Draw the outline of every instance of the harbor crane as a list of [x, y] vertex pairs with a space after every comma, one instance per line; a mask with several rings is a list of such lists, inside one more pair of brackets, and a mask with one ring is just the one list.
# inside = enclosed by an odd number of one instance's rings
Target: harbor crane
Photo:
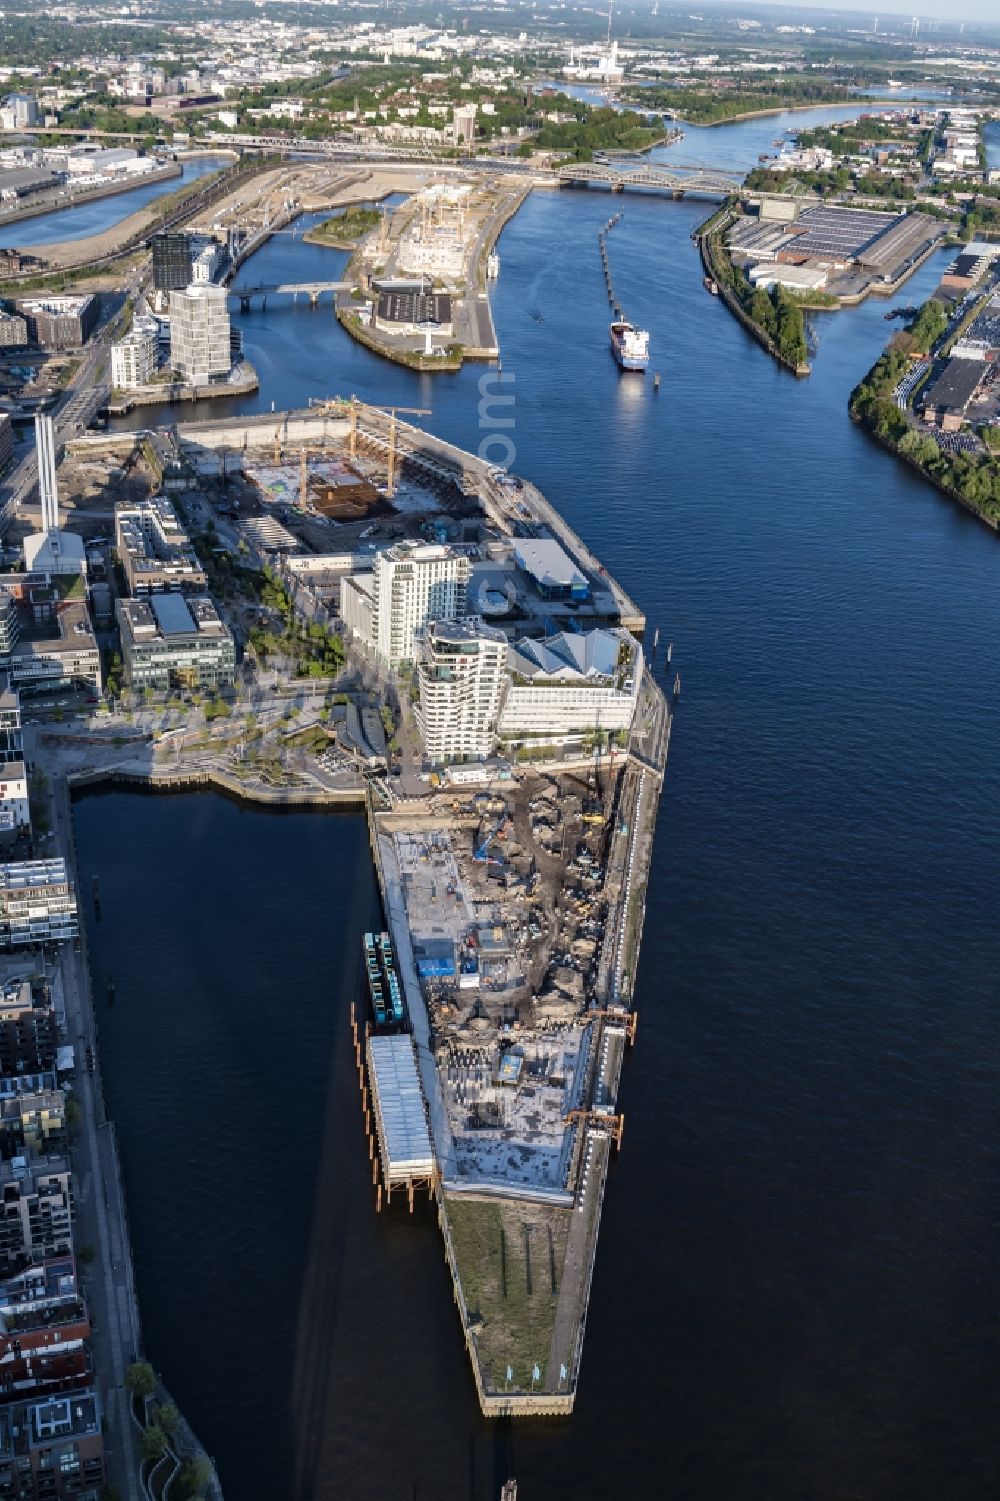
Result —
[[387, 494], [391, 499], [395, 492], [397, 453], [397, 435], [396, 420], [399, 413], [410, 415], [431, 415], [430, 409], [401, 406], [380, 405], [361, 401], [353, 395], [349, 398], [337, 398], [315, 403], [314, 409], [328, 411], [342, 417], [346, 414], [349, 421], [349, 453], [352, 458], [356, 455], [359, 413], [369, 410], [389, 413], [389, 426], [387, 468]]
[[595, 1018], [599, 1018], [624, 1028], [628, 1042], [634, 1045], [637, 1028], [638, 1013], [634, 1011], [628, 1011], [623, 1008], [607, 1008], [587, 1011], [582, 1018], [585, 1023]]
[[568, 1112], [564, 1119], [567, 1124], [582, 1122], [609, 1135], [614, 1142], [616, 1149], [620, 1150], [624, 1124], [624, 1115], [598, 1109], [577, 1108]]

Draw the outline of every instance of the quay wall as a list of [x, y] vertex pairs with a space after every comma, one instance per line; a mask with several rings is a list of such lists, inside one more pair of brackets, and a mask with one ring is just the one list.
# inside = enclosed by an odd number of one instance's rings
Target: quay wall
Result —
[[159, 170], [70, 195], [68, 202], [65, 188], [54, 195], [45, 193], [13, 211], [0, 214], [0, 232], [10, 224], [80, 206], [86, 203], [125, 193], [156, 182], [173, 179], [182, 175], [182, 167], [176, 162], [167, 163]]
[[114, 767], [71, 772], [67, 778], [73, 789], [104, 784], [118, 784], [160, 792], [196, 790], [210, 788], [227, 794], [239, 800], [258, 805], [277, 807], [363, 807], [367, 798], [364, 788], [328, 790], [268, 788], [248, 784], [220, 769], [212, 768], [175, 772]]

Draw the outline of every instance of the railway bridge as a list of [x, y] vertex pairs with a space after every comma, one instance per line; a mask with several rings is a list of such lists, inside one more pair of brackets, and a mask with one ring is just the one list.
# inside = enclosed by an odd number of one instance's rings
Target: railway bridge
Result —
[[725, 198], [736, 191], [743, 181], [742, 175], [720, 172], [704, 168], [677, 171], [646, 162], [634, 166], [625, 161], [620, 163], [598, 159], [591, 162], [569, 164], [558, 169], [557, 176], [561, 185], [574, 186], [596, 185], [609, 188], [612, 192], [622, 192], [629, 188], [666, 192], [679, 199], [688, 194]]

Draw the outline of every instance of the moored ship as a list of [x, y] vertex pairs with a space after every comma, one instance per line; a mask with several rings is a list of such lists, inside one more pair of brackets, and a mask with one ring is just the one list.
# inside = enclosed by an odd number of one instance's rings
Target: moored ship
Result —
[[647, 331], [637, 329], [626, 320], [615, 320], [610, 327], [610, 340], [612, 351], [623, 370], [643, 372], [647, 367], [649, 360], [649, 336]]

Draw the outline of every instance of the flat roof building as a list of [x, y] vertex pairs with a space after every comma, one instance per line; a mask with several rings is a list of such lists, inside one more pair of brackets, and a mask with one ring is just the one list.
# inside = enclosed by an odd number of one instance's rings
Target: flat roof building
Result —
[[166, 690], [173, 686], [210, 688], [216, 690], [233, 685], [235, 678], [235, 650], [233, 638], [210, 598], [169, 593], [154, 593], [143, 599], [118, 599], [117, 604], [125, 679], [132, 686]]
[[963, 424], [968, 407], [979, 388], [986, 372], [986, 364], [978, 359], [949, 359], [944, 369], [924, 391], [921, 401], [921, 412], [926, 421], [938, 424], [944, 431], [957, 431]]
[[0, 1163], [0, 1201], [3, 1211], [0, 1217], [0, 1275], [7, 1276], [19, 1272], [31, 1263], [72, 1251], [73, 1192], [69, 1160], [59, 1155], [37, 1158], [21, 1155]]
[[21, 692], [43, 692], [75, 687], [81, 687], [99, 694], [102, 686], [100, 653], [85, 600], [40, 601], [36, 590], [32, 598], [33, 618], [23, 625], [20, 638], [13, 647], [10, 657], [11, 682]]
[[78, 936], [77, 902], [63, 858], [0, 864], [0, 948], [6, 949], [62, 942]]
[[586, 578], [559, 543], [553, 539], [515, 539], [513, 546], [514, 559], [518, 567], [531, 578], [540, 594], [547, 598], [585, 600], [589, 594], [589, 586]]
[[392, 667], [415, 658], [415, 641], [430, 621], [449, 620], [465, 614], [469, 567], [468, 558], [446, 546], [401, 542], [376, 555], [372, 584], [371, 642], [381, 660]]
[[207, 588], [207, 576], [171, 502], [162, 496], [156, 496], [131, 506], [119, 506], [115, 513], [116, 545], [129, 589], [134, 596], [157, 591], [176, 590], [200, 593]]
[[19, 298], [15, 300], [15, 309], [26, 321], [29, 338], [43, 348], [52, 349], [78, 348], [86, 342], [97, 323], [99, 310], [96, 297], [90, 294], [79, 296], [54, 296]]
[[96, 1389], [88, 1388], [74, 1393], [33, 1402], [17, 1402], [0, 1409], [0, 1487], [7, 1496], [22, 1501], [96, 1501], [104, 1486], [105, 1472], [101, 1406]]
[[193, 385], [207, 385], [229, 377], [232, 364], [227, 288], [204, 284], [191, 284], [184, 290], [170, 292], [170, 312], [171, 326], [170, 359], [172, 368], [183, 381]]

